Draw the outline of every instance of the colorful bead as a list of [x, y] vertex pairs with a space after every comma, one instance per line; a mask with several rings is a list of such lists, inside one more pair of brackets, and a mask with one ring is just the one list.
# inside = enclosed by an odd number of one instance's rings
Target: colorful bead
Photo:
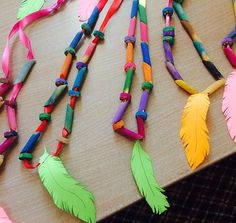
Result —
[[115, 131], [124, 127], [124, 122], [125, 121], [121, 120], [118, 122], [113, 124], [113, 130]]
[[81, 96], [81, 93], [77, 91], [71, 90], [68, 91], [69, 96], [76, 96], [77, 98]]
[[87, 64], [80, 61], [78, 63], [77, 61], [76, 68], [79, 70], [85, 67], [87, 68], [88, 65]]
[[83, 35], [83, 32], [81, 31], [77, 33], [73, 39], [69, 46], [70, 47], [74, 49], [76, 48], [81, 39]]
[[61, 78], [57, 78], [55, 82], [55, 84], [57, 87], [63, 85], [68, 85], [68, 83], [65, 79]]
[[74, 112], [70, 105], [68, 103], [67, 105], [65, 119], [64, 123], [64, 127], [70, 135], [72, 128], [72, 126]]
[[149, 82], [143, 82], [142, 87], [143, 90], [150, 90], [150, 92], [153, 88], [153, 84]]
[[17, 107], [17, 103], [14, 99], [14, 101], [8, 100], [4, 100], [4, 104], [7, 106], [9, 106], [15, 109]]
[[12, 130], [10, 131], [4, 132], [4, 138], [9, 138], [18, 136], [18, 133], [16, 131]]
[[222, 46], [225, 47], [229, 46], [232, 47], [233, 46], [233, 42], [232, 38], [228, 37], [226, 37], [222, 42]]
[[32, 152], [35, 145], [38, 141], [41, 135], [41, 133], [39, 132], [37, 132], [33, 134], [29, 139], [22, 149], [20, 153], [28, 153]]
[[174, 2], [176, 2], [180, 4], [181, 4], [185, 1], [183, 0], [174, 0]]
[[168, 42], [171, 46], [174, 45], [175, 40], [174, 37], [170, 36], [164, 36], [163, 38], [163, 42], [164, 41]]
[[104, 40], [105, 34], [102, 32], [97, 30], [95, 31], [94, 32], [94, 36], [97, 37], [102, 41]]
[[41, 113], [39, 116], [39, 120], [41, 121], [45, 120], [49, 122], [50, 120], [51, 122], [51, 114], [45, 113]]
[[56, 88], [50, 97], [46, 102], [44, 105], [44, 107], [50, 106], [56, 104], [58, 100], [64, 91], [67, 87], [66, 83], [65, 85], [61, 85], [57, 87]]
[[22, 153], [19, 155], [19, 159], [22, 160], [32, 160], [33, 156], [31, 153]]
[[162, 12], [164, 17], [167, 15], [172, 16], [174, 12], [173, 8], [171, 7], [165, 7]]
[[120, 95], [120, 100], [122, 101], [126, 101], [130, 102], [132, 97], [130, 93], [126, 93], [122, 92]]
[[69, 139], [66, 138], [62, 136], [61, 137], [57, 139], [57, 141], [62, 142], [64, 144], [69, 144]]
[[126, 63], [124, 67], [125, 72], [126, 72], [131, 68], [133, 68], [134, 71], [136, 71], [136, 64], [133, 62], [129, 62], [131, 63]]
[[81, 27], [83, 30], [85, 35], [91, 35], [92, 31], [91, 27], [86, 23], [83, 23]]
[[137, 39], [133, 36], [126, 36], [124, 40], [124, 41], [127, 45], [130, 41], [132, 44], [135, 44], [136, 40]]
[[175, 30], [173, 26], [167, 26], [163, 28], [163, 36], [170, 36], [175, 37]]
[[135, 116], [136, 118], [138, 117], [142, 118], [145, 122], [148, 116], [146, 112], [144, 111], [138, 111]]
[[67, 56], [68, 53], [70, 53], [74, 59], [75, 57], [76, 59], [76, 52], [74, 48], [70, 47], [69, 47], [65, 49], [64, 54]]

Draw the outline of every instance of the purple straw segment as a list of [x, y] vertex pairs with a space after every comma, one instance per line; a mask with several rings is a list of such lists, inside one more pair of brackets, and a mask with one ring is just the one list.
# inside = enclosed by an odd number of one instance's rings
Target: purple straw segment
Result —
[[166, 61], [170, 61], [173, 65], [174, 63], [173, 54], [172, 53], [170, 44], [166, 41], [163, 41], [164, 52], [165, 52]]
[[139, 109], [137, 110], [141, 111], [145, 111], [146, 110], [149, 96], [149, 91], [145, 91], [147, 90], [143, 91], [142, 95], [141, 96], [139, 107]]
[[183, 79], [177, 70], [171, 62], [167, 61], [166, 64], [166, 66], [169, 72], [174, 80], [183, 80]]
[[7, 139], [0, 145], [0, 154], [4, 153], [17, 139], [19, 137], [11, 137]]
[[114, 124], [121, 120], [123, 115], [124, 115], [124, 114], [129, 103], [128, 101], [124, 101], [126, 102], [122, 102], [120, 103], [116, 113], [112, 121], [112, 124]]

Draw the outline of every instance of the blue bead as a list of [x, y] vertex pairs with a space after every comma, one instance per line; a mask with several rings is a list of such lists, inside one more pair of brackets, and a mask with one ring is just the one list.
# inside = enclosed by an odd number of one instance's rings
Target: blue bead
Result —
[[151, 66], [151, 62], [149, 52], [149, 48], [147, 43], [142, 42], [141, 45], [142, 53], [143, 57], [143, 61]]
[[81, 31], [77, 33], [73, 39], [69, 46], [70, 47], [75, 49], [81, 39], [83, 35], [83, 32]]
[[84, 67], [79, 70], [73, 85], [73, 88], [72, 89], [78, 88], [81, 89], [84, 82], [85, 76], [86, 78], [87, 71], [87, 67]]
[[88, 20], [88, 24], [90, 27], [94, 27], [95, 23], [96, 24], [99, 14], [99, 9], [96, 7], [95, 7], [89, 19]]
[[80, 92], [72, 90], [69, 90], [68, 92], [70, 97], [71, 96], [76, 96], [77, 98], [81, 96]]
[[162, 12], [164, 17], [168, 14], [170, 16], [172, 16], [174, 12], [173, 8], [171, 7], [165, 7]]
[[137, 17], [138, 9], [138, 0], [134, 0], [132, 5], [131, 14], [131, 18], [136, 17]]
[[39, 139], [39, 138], [41, 135], [41, 134], [39, 131], [38, 133], [34, 133], [29, 139], [25, 145], [22, 149], [20, 153], [22, 154], [23, 153], [30, 153], [32, 152], [35, 145]]
[[146, 112], [142, 111], [138, 111], [136, 114], [136, 118], [139, 117], [143, 119], [145, 122], [147, 120], [148, 114]]

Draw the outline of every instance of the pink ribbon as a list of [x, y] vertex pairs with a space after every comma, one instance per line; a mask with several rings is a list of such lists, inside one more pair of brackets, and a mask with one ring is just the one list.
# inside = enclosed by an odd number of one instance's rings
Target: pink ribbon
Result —
[[28, 51], [27, 56], [27, 60], [29, 60], [34, 59], [34, 55], [32, 49], [30, 40], [24, 32], [23, 29], [30, 24], [36, 20], [41, 19], [39, 18], [45, 17], [51, 14], [61, 7], [67, 0], [58, 0], [56, 3], [49, 8], [43, 9], [36, 12], [32, 13], [15, 23], [8, 36], [2, 58], [2, 69], [6, 79], [8, 80], [9, 78], [10, 69], [9, 64], [10, 52], [10, 48], [9, 44], [12, 37], [18, 32], [19, 32], [19, 36], [20, 40], [27, 49]]
[[[1, 84], [0, 89], [0, 96], [3, 96], [6, 92], [12, 85], [8, 82], [10, 73], [9, 61], [10, 59], [10, 48], [9, 44], [11, 40], [15, 34], [19, 33], [19, 37], [21, 42], [25, 46], [28, 51], [26, 56], [27, 60], [33, 60], [34, 56], [29, 37], [25, 34], [24, 29], [27, 26], [39, 19], [47, 16], [53, 13], [63, 5], [63, 4], [69, 0], [59, 0], [49, 8], [43, 9], [36, 12], [32, 13], [15, 23], [10, 32], [8, 36], [2, 58], [2, 69], [6, 80], [3, 81], [7, 83]], [[10, 130], [17, 131], [16, 112], [15, 108], [9, 107], [11, 106], [6, 106], [7, 113], [8, 119], [8, 123]], [[18, 136], [16, 136], [5, 139], [0, 145], [0, 154], [6, 151], [12, 144], [16, 142]], [[15, 101], [24, 83], [20, 82], [21, 83], [14, 84], [12, 93], [10, 97], [10, 101]]]

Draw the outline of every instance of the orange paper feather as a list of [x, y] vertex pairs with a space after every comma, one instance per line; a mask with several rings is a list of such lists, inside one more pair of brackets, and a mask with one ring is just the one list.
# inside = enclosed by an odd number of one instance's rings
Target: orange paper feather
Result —
[[236, 143], [236, 70], [234, 69], [228, 78], [226, 82], [225, 87], [223, 99], [222, 108], [222, 112], [224, 113], [226, 121], [227, 121], [227, 127], [230, 135], [234, 142]]
[[184, 109], [181, 124], [180, 137], [184, 146], [187, 159], [190, 166], [193, 170], [197, 168], [204, 160], [209, 153], [209, 140], [208, 131], [206, 123], [206, 118], [210, 103], [208, 95], [203, 93], [199, 93], [190, 96]]

